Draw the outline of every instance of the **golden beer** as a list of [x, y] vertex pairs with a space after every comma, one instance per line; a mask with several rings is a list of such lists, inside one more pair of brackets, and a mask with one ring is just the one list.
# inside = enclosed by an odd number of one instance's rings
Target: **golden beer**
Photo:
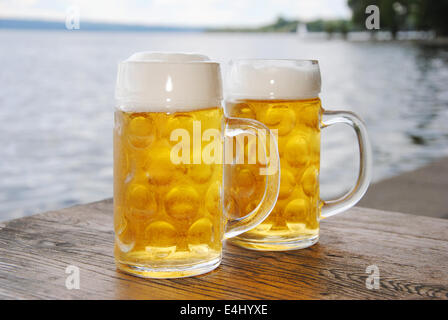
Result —
[[[343, 212], [356, 204], [365, 193], [370, 182], [372, 162], [370, 146], [365, 125], [355, 113], [344, 111], [330, 111], [322, 109], [319, 97], [321, 90], [321, 76], [319, 64], [317, 60], [269, 59], [238, 59], [230, 62], [227, 78], [227, 94], [226, 111], [229, 116], [256, 119], [277, 132], [280, 161], [280, 188], [276, 205], [264, 222], [253, 229], [231, 240], [235, 244], [248, 249], [281, 251], [306, 248], [316, 243], [319, 238], [319, 224], [320, 220]], [[339, 198], [322, 201], [319, 196], [320, 142], [320, 129], [337, 124], [351, 125], [357, 137], [360, 157], [358, 177], [354, 186]], [[240, 192], [232, 194], [232, 201], [236, 203], [234, 207], [243, 207], [242, 217], [252, 208], [240, 187]], [[263, 185], [255, 182], [248, 183], [246, 193], [251, 192], [257, 196]], [[232, 179], [232, 187], [239, 182]], [[233, 171], [239, 170], [236, 166]]]
[[[178, 141], [171, 141], [170, 136], [174, 129], [185, 129], [193, 138], [193, 121], [199, 121], [202, 125], [202, 130], [215, 129], [222, 133], [223, 115], [222, 107], [211, 108], [185, 112], [168, 113], [162, 112], [125, 112], [118, 109], [115, 113], [114, 144], [114, 225], [116, 237], [115, 246], [116, 261], [120, 268], [138, 275], [138, 265], [147, 268], [153, 266], [163, 270], [163, 265], [174, 270], [177, 265], [186, 266], [216, 259], [220, 260], [225, 221], [222, 202], [223, 166], [221, 162], [211, 164], [173, 163], [170, 157], [171, 149]], [[170, 272], [169, 277], [179, 277], [185, 275], [180, 269], [177, 273]], [[164, 276], [163, 271], [157, 274], [158, 278]], [[192, 142], [190, 154], [194, 154]], [[127, 270], [128, 266], [134, 266], [132, 270]]]
[[222, 240], [234, 237], [254, 228], [264, 220], [274, 207], [280, 185], [279, 172], [280, 162], [276, 146], [262, 149], [266, 154], [272, 150], [272, 156], [262, 169], [266, 170], [265, 187], [261, 200], [250, 214], [238, 219], [232, 219], [232, 203], [224, 199], [229, 190], [228, 171], [224, 165], [226, 156], [232, 160], [231, 154], [226, 152], [228, 141], [239, 135], [250, 135], [275, 141], [275, 137], [262, 123], [247, 119], [229, 118], [225, 116], [222, 105], [222, 84], [219, 64], [200, 54], [149, 52], [137, 52], [119, 64], [115, 94], [116, 101], [114, 135], [114, 218], [115, 240], [114, 254], [117, 268], [127, 273], [147, 278], [175, 278], [199, 275], [217, 268], [222, 260]]
[[[271, 129], [276, 129], [281, 165], [281, 175], [280, 190], [277, 202], [273, 210], [265, 221], [257, 227], [244, 234], [252, 239], [260, 239], [273, 242], [277, 241], [281, 250], [281, 241], [288, 241], [317, 238], [319, 233], [320, 200], [319, 195], [320, 143], [320, 122], [322, 110], [320, 98], [304, 100], [240, 100], [228, 101], [226, 107], [229, 116], [254, 119], [263, 123]], [[237, 171], [244, 171], [246, 178], [244, 183], [241, 179], [232, 179], [231, 197], [243, 216], [253, 209], [252, 203], [258, 203], [259, 199], [263, 194], [264, 182], [258, 174], [256, 166], [241, 165], [233, 167], [234, 175], [238, 175]], [[253, 244], [242, 243], [238, 241], [238, 244], [248, 247], [256, 248], [263, 248], [261, 242], [259, 247]]]

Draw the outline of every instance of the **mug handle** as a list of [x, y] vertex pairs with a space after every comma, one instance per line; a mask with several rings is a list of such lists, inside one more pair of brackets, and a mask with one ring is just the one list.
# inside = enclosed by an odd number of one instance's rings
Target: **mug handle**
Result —
[[[269, 128], [260, 122], [252, 119], [247, 119], [227, 117], [225, 127], [225, 137], [234, 137], [243, 133], [247, 134], [256, 135], [258, 143], [261, 143], [264, 147], [265, 156], [269, 153], [270, 156], [266, 164], [265, 173], [265, 190], [262, 199], [258, 205], [254, 210], [244, 217], [227, 221], [226, 230], [224, 235], [224, 239], [228, 239], [239, 235], [252, 229], [265, 220], [276, 204], [280, 188], [280, 160], [276, 137]], [[266, 141], [270, 141], [270, 147], [267, 146]], [[226, 151], [226, 143], [223, 151]], [[228, 212], [225, 213], [229, 216]]]
[[321, 128], [325, 128], [340, 123], [348, 125], [356, 132], [360, 155], [360, 160], [358, 176], [356, 183], [346, 194], [339, 198], [334, 200], [322, 200], [323, 205], [321, 211], [321, 218], [325, 219], [326, 218], [340, 213], [354, 206], [363, 196], [367, 190], [371, 180], [372, 164], [372, 152], [365, 124], [356, 114], [346, 111], [325, 111], [324, 109], [323, 116], [324, 118], [321, 123]]

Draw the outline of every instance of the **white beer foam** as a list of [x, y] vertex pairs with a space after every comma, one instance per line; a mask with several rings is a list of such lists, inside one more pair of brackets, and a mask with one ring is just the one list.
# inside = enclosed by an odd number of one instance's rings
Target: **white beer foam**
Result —
[[227, 77], [227, 99], [249, 99], [262, 100], [283, 99], [287, 100], [296, 99], [309, 99], [318, 97], [321, 90], [321, 76], [318, 62], [313, 60], [263, 60], [236, 60], [231, 63]]
[[222, 94], [222, 85], [220, 67], [218, 63], [210, 61], [209, 57], [198, 54], [150, 52], [138, 52], [119, 64], [115, 95], [118, 109], [130, 112], [179, 112], [221, 106]]

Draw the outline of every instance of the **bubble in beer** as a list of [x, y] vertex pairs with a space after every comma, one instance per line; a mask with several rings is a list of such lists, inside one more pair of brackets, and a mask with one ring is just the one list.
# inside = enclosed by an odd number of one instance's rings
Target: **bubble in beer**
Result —
[[120, 218], [119, 217], [119, 222], [115, 224], [115, 237], [116, 243], [120, 251], [125, 252], [125, 253], [130, 251], [134, 248], [135, 244], [135, 232], [131, 228], [127, 219], [123, 216], [119, 214]]
[[129, 128], [130, 134], [140, 136], [148, 136], [152, 134], [153, 128], [153, 124], [151, 120], [151, 119], [141, 116], [139, 116], [134, 118], [130, 121]]
[[306, 200], [304, 199], [296, 199], [294, 200], [293, 200], [287, 204], [284, 211], [284, 215], [285, 219], [289, 222], [299, 222], [303, 221], [303, 222], [307, 219], [308, 209], [308, 205]]
[[116, 236], [116, 242], [120, 251], [124, 253], [130, 252], [134, 247], [135, 245], [135, 236], [131, 229], [119, 236]]
[[181, 166], [174, 165], [171, 160], [171, 154], [170, 148], [166, 147], [159, 148], [154, 148], [149, 155], [147, 160], [146, 167], [149, 180], [151, 183], [165, 185], [169, 183], [173, 179], [174, 173], [173, 175], [174, 170], [179, 169]]
[[129, 205], [137, 209], [141, 209], [142, 210], [146, 209], [151, 199], [151, 196], [149, 190], [146, 186], [139, 184], [132, 184], [128, 189], [128, 197], [127, 197]]
[[[164, 132], [167, 137], [170, 138], [172, 132], [177, 129], [182, 129], [188, 131], [190, 139], [194, 138], [193, 137], [193, 124], [195, 120], [194, 116], [192, 114], [184, 113], [175, 113], [174, 115], [167, 120], [165, 128], [161, 128]], [[172, 141], [170, 140], [172, 144], [175, 144], [179, 141]]]
[[189, 244], [194, 244], [192, 245], [201, 244], [207, 244], [212, 242], [213, 229], [213, 225], [209, 218], [201, 218], [192, 224], [188, 231], [188, 240]]
[[300, 135], [292, 136], [288, 141], [286, 145], [285, 156], [289, 164], [294, 167], [302, 166], [306, 165], [309, 159], [308, 142], [304, 137]]
[[303, 189], [303, 190], [307, 196], [311, 197], [315, 195], [316, 193], [317, 188], [318, 184], [318, 171], [316, 167], [315, 166], [311, 166], [306, 169], [306, 170], [302, 177], [302, 182], [301, 182]]
[[205, 204], [207, 211], [211, 214], [213, 214], [217, 212], [222, 212], [221, 205], [221, 181], [217, 181], [211, 185], [208, 189], [206, 193], [205, 200]]
[[285, 169], [284, 169], [282, 170], [281, 171], [281, 182], [279, 196], [280, 199], [284, 199], [289, 197], [293, 191], [295, 187], [296, 184], [294, 175], [289, 171]]
[[233, 186], [232, 191], [232, 193], [237, 194], [241, 197], [248, 197], [252, 195], [254, 193], [256, 185], [256, 178], [254, 173], [252, 169], [242, 168], [244, 169], [237, 170], [236, 174], [234, 178], [237, 183]]
[[319, 127], [320, 117], [320, 112], [316, 118], [315, 111], [315, 107], [312, 101], [308, 102], [310, 103], [305, 104], [303, 108], [303, 112], [301, 112], [301, 117], [300, 121], [309, 127], [314, 129], [318, 127]]
[[236, 105], [232, 111], [234, 117], [248, 118], [255, 119], [256, 119], [256, 115], [255, 113], [249, 105], [245, 103], [241, 103], [241, 104]]
[[122, 210], [125, 210], [121, 207], [117, 207], [116, 211], [114, 215], [114, 228], [115, 232], [117, 235], [121, 235], [126, 229], [128, 224], [126, 217], [122, 214]]
[[288, 106], [284, 105], [276, 105], [269, 108], [266, 112], [264, 116], [264, 122], [269, 128], [278, 130], [278, 135], [283, 136], [288, 134], [294, 129], [296, 122], [296, 116], [293, 110], [291, 110]]
[[195, 189], [191, 186], [184, 185], [186, 186], [179, 186], [175, 187], [166, 195], [165, 202], [165, 208], [168, 214], [173, 218], [179, 220], [191, 220], [195, 218], [198, 214], [200, 201], [199, 200], [199, 195]]
[[146, 228], [145, 232], [145, 236], [147, 240], [147, 244], [150, 246], [159, 247], [170, 247], [176, 244], [176, 239], [177, 233], [175, 227], [171, 224], [167, 222], [163, 221], [157, 221], [152, 223]]
[[155, 140], [154, 127], [153, 121], [149, 118], [146, 118], [142, 116], [138, 116], [130, 120], [129, 127], [129, 135], [128, 139], [132, 146], [136, 148], [145, 148], [149, 147], [151, 143]]

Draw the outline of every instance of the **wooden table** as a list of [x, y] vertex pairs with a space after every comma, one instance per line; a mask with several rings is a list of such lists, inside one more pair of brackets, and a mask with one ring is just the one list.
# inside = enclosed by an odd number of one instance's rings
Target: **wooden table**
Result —
[[[286, 252], [258, 252], [245, 250], [231, 245], [226, 245], [222, 266], [212, 272], [198, 277], [167, 280], [148, 280], [135, 277], [116, 271], [113, 257], [112, 200], [98, 202], [0, 223], [0, 298], [7, 299], [379, 299], [448, 298], [448, 220], [444, 220], [361, 208], [355, 208], [346, 213], [322, 222], [321, 240], [318, 244], [308, 249]], [[80, 289], [67, 290], [65, 283], [68, 276], [65, 272], [68, 265], [74, 265], [80, 268]], [[366, 267], [376, 264], [380, 273], [380, 286], [379, 290], [366, 288]]]

